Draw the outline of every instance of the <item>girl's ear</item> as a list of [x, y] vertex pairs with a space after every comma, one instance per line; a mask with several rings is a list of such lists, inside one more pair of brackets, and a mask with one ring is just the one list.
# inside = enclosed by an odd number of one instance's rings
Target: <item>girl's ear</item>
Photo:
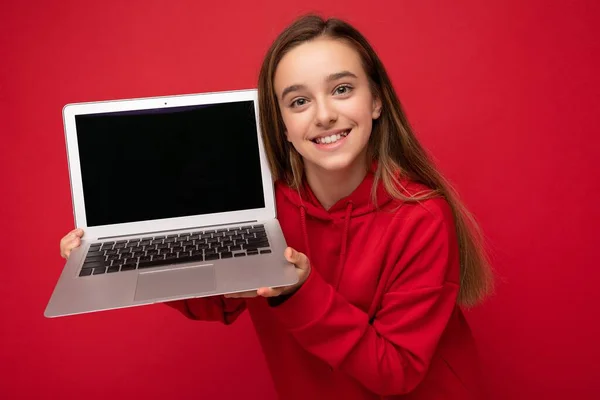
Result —
[[382, 108], [382, 104], [381, 100], [377, 97], [373, 99], [373, 106], [372, 117], [374, 120], [379, 118], [381, 114]]

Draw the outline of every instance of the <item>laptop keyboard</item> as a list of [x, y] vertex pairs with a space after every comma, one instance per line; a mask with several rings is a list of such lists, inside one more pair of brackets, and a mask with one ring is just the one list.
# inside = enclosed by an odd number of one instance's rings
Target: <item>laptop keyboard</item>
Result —
[[86, 276], [148, 268], [181, 263], [216, 260], [228, 258], [250, 256], [260, 254], [271, 253], [264, 225], [249, 225], [236, 228], [228, 228], [185, 233], [97, 243], [91, 244], [79, 276]]

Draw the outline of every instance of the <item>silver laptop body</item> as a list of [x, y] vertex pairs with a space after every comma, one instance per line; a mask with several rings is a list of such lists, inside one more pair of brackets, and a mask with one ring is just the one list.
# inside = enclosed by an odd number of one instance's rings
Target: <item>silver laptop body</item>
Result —
[[44, 313], [45, 317], [55, 317], [244, 291], [296, 284], [297, 277], [293, 267], [283, 257], [286, 243], [276, 216], [273, 184], [260, 134], [257, 93], [255, 89], [228, 92], [71, 104], [63, 108], [63, 113], [75, 222], [76, 227], [84, 229], [82, 245], [73, 251], [65, 265]]

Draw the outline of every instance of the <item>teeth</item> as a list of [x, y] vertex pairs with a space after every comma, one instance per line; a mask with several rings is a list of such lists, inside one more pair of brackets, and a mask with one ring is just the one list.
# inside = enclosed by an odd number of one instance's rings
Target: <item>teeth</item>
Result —
[[341, 139], [342, 137], [346, 137], [348, 133], [348, 131], [344, 131], [346, 132], [344, 132], [340, 134], [337, 134], [315, 139], [317, 140], [314, 141], [319, 144], [329, 144], [334, 143]]

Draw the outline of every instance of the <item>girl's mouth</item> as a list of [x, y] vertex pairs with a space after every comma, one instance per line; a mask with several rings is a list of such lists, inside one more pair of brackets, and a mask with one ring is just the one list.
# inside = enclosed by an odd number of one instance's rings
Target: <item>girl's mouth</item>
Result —
[[333, 144], [348, 136], [350, 134], [351, 128], [340, 133], [314, 139], [312, 141], [317, 144], [324, 145]]

